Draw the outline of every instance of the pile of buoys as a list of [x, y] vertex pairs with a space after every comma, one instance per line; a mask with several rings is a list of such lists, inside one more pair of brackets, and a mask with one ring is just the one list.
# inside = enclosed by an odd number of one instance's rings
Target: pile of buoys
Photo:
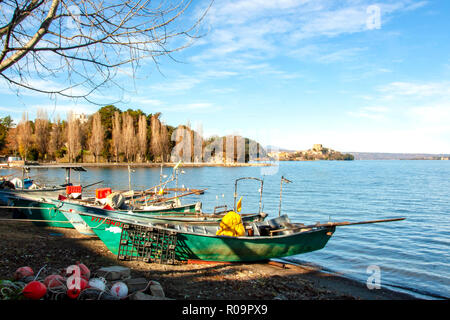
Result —
[[22, 299], [29, 300], [59, 300], [68, 299], [91, 300], [118, 300], [127, 298], [128, 294], [128, 287], [123, 281], [116, 281], [109, 285], [104, 278], [98, 277], [91, 277], [91, 271], [87, 266], [79, 262], [75, 263], [62, 270], [45, 273], [46, 266], [42, 268], [36, 275], [31, 267], [27, 266], [21, 267], [16, 270], [13, 275], [13, 280], [0, 280], [0, 300], [18, 300]]

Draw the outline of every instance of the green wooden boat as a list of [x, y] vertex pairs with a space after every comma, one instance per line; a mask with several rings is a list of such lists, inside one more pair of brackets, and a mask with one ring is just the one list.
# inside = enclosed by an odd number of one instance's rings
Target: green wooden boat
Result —
[[17, 197], [13, 197], [8, 199], [8, 206], [16, 207], [13, 210], [13, 218], [27, 219], [32, 221], [36, 226], [51, 227], [70, 228], [74, 228], [72, 224], [66, 217], [63, 213], [59, 211], [53, 203], [49, 202], [26, 198]]
[[[246, 228], [253, 230], [253, 234], [240, 237], [215, 236], [218, 226], [192, 225], [187, 224], [179, 225], [161, 225], [121, 218], [106, 218], [93, 214], [79, 214], [82, 218], [97, 235], [112, 253], [118, 255], [123, 231], [126, 233], [129, 225], [136, 225], [170, 232], [178, 234], [175, 249], [175, 258], [182, 261], [192, 259], [197, 260], [231, 262], [248, 262], [279, 258], [315, 251], [324, 248], [337, 226], [341, 226], [372, 223], [403, 220], [404, 218], [387, 219], [374, 221], [330, 223], [310, 225], [306, 225], [290, 222], [286, 215], [261, 222], [246, 224]], [[139, 255], [138, 250], [134, 255]]]
[[[170, 228], [160, 228], [178, 233], [177, 234], [176, 259], [181, 260], [196, 259], [210, 261], [255, 261], [288, 256], [319, 250], [325, 246], [333, 233], [335, 227], [324, 227], [296, 232], [288, 231], [281, 231], [277, 234], [263, 236], [259, 235], [238, 237], [216, 236], [215, 234], [220, 226], [185, 225], [174, 225]], [[106, 218], [96, 215], [88, 214], [79, 214], [82, 218], [104, 243], [113, 254], [118, 254], [123, 224], [136, 224], [152, 227], [156, 224], [146, 223], [126, 219]], [[279, 228], [283, 225], [277, 222], [278, 218], [263, 222], [253, 223], [253, 227], [268, 227]]]
[[[20, 219], [27, 219], [37, 226], [44, 227], [73, 228], [77, 229], [82, 234], [92, 236], [96, 235], [81, 218], [77, 213], [73, 213], [68, 210], [60, 210], [62, 201], [56, 200], [39, 200], [32, 198], [21, 197], [17, 196], [7, 198], [7, 202], [8, 206], [13, 207], [13, 217]], [[180, 208], [175, 207], [169, 209], [167, 208], [160, 211], [151, 210], [147, 211], [140, 210], [138, 215], [145, 216], [158, 216], [164, 214], [174, 214], [182, 216], [195, 215], [197, 204], [184, 205]], [[86, 206], [73, 204], [69, 208], [79, 210], [88, 211]], [[129, 214], [125, 211], [113, 211], [94, 208], [100, 211], [104, 211], [110, 214], [114, 213], [125, 214]]]

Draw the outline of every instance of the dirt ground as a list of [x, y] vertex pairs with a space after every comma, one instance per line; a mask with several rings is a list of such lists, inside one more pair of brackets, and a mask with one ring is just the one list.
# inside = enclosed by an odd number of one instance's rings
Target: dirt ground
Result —
[[394, 300], [414, 299], [409, 295], [393, 292], [386, 289], [370, 290], [363, 284], [333, 274], [325, 273], [308, 266], [300, 266], [264, 263], [229, 264], [215, 263], [197, 263], [169, 265], [131, 261], [126, 262], [120, 261], [110, 252], [98, 238], [81, 235], [75, 229], [38, 227], [29, 222], [10, 221], [11, 215], [9, 211], [0, 211], [0, 246], [2, 253], [0, 257], [0, 279], [11, 279], [16, 269], [22, 266], [29, 266], [36, 272], [46, 265], [46, 272], [60, 270], [79, 261], [88, 266], [92, 272], [104, 266], [120, 265], [130, 267], [132, 271], [132, 276], [144, 278], [160, 282], [167, 297], [179, 300], [290, 300], [336, 300], [349, 299], [378, 300]]

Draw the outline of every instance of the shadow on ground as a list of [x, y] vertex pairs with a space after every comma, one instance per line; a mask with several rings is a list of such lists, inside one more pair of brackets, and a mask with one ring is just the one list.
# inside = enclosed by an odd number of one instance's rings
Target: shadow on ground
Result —
[[142, 277], [160, 282], [167, 296], [174, 299], [207, 300], [215, 299], [238, 300], [266, 300], [279, 299], [283, 300], [318, 299], [412, 299], [409, 296], [387, 290], [370, 291], [363, 285], [347, 279], [323, 273], [308, 267], [292, 266], [284, 268], [263, 263], [239, 264], [188, 264], [172, 265], [152, 264], [135, 261], [119, 261], [104, 245], [98, 238], [81, 235], [75, 229], [42, 227], [38, 227], [29, 222], [10, 221], [11, 213], [3, 210], [0, 214], [0, 246], [2, 250], [0, 257], [0, 279], [11, 279], [16, 269], [22, 266], [30, 266], [37, 273], [44, 265], [46, 274], [59, 271], [78, 261], [88, 266], [92, 272], [104, 266], [119, 265], [131, 267], [133, 277]]

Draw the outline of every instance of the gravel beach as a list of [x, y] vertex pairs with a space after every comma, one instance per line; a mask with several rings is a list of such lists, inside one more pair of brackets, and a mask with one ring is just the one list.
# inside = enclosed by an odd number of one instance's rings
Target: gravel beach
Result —
[[367, 300], [407, 300], [415, 298], [406, 294], [395, 292], [385, 289], [369, 290], [366, 285], [335, 274], [326, 273], [310, 266], [294, 265], [270, 262], [254, 263], [211, 263], [197, 262], [169, 265], [131, 261], [119, 261], [104, 245], [98, 238], [81, 235], [75, 229], [38, 227], [29, 222], [11, 221], [11, 213], [3, 209], [0, 213], [0, 245], [2, 252], [0, 259], [0, 279], [11, 279], [16, 269], [23, 266], [29, 266], [36, 271], [45, 266], [47, 270], [61, 270], [79, 260], [94, 271], [104, 266], [121, 265], [131, 268], [131, 275], [159, 282], [163, 287], [166, 297], [178, 300], [350, 300], [358, 299]]

